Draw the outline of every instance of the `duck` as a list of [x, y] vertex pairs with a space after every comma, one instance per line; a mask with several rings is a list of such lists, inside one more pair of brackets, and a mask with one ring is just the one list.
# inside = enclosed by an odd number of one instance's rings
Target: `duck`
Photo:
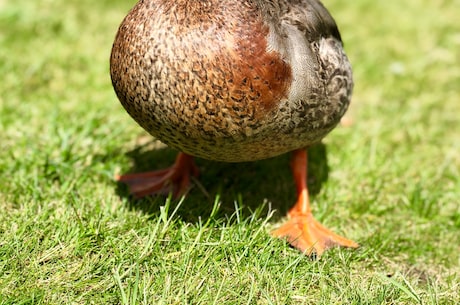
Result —
[[315, 0], [139, 0], [120, 24], [113, 44], [110, 59], [110, 72], [113, 88], [123, 107], [138, 124], [155, 138], [179, 152], [173, 166], [147, 172], [116, 175], [116, 180], [128, 185], [129, 191], [135, 198], [171, 193], [176, 197], [185, 195], [190, 188], [192, 178], [199, 176], [199, 170], [194, 161], [196, 157], [221, 162], [248, 162], [270, 158], [287, 153], [292, 153], [291, 166], [298, 199], [288, 213], [285, 223], [271, 232], [272, 236], [286, 240], [293, 247], [308, 255], [322, 255], [325, 250], [334, 247], [357, 248], [357, 243], [333, 232], [313, 217], [307, 183], [307, 151], [310, 146], [319, 142], [338, 125], [350, 103], [353, 87], [352, 68], [344, 50], [340, 33], [334, 19], [322, 3]]

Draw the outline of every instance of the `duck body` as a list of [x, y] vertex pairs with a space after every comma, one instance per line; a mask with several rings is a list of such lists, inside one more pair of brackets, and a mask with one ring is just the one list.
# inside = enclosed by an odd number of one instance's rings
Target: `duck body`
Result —
[[122, 22], [116, 37], [111, 54], [111, 77], [116, 94], [127, 112], [148, 132], [169, 146], [190, 155], [212, 160], [228, 162], [240, 162], [264, 159], [308, 146], [319, 141], [337, 125], [349, 105], [353, 84], [350, 64], [343, 50], [339, 32], [333, 19], [321, 3], [315, 0], [279, 1], [212, 0], [204, 1], [180, 0], [140, 0]]
[[332, 232], [313, 218], [306, 181], [307, 177], [307, 146], [319, 141], [337, 125], [349, 105], [353, 84], [350, 64], [344, 52], [339, 32], [333, 19], [321, 3], [313, 0], [140, 0], [122, 22], [113, 45], [110, 62], [112, 82], [117, 96], [126, 110], [142, 127], [159, 140], [181, 152], [172, 166], [166, 169], [117, 176], [117, 180], [128, 184], [130, 191], [135, 197], [172, 192], [175, 198], [188, 192], [191, 176], [198, 176], [198, 169], [194, 163], [193, 156], [224, 162], [241, 162], [259, 160], [294, 151], [291, 165], [297, 191], [297, 201], [288, 214], [288, 221], [272, 233], [275, 237], [286, 238], [292, 246], [308, 254], [315, 252], [319, 255], [326, 249], [333, 246], [358, 247], [356, 243]]

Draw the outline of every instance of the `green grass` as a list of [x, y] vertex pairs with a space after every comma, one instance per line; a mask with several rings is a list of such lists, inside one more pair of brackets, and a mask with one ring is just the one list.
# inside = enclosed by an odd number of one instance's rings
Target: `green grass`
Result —
[[288, 166], [289, 156], [245, 164], [225, 164], [198, 160], [202, 172], [200, 182], [182, 202], [161, 198], [131, 200], [125, 187], [114, 182], [113, 173], [165, 167], [174, 160], [175, 152], [161, 148], [125, 113], [113, 93], [108, 72], [108, 60], [112, 41], [119, 23], [134, 1], [71, 1], [0, 1], [0, 304], [458, 304], [460, 297], [460, 28], [458, 24], [459, 0], [355, 1], [325, 0], [339, 24], [354, 71], [356, 85], [352, 105], [347, 117], [354, 122], [351, 126], [340, 126], [325, 139], [324, 145], [313, 148], [310, 155], [310, 182], [315, 216], [323, 223], [361, 244], [358, 250], [332, 249], [319, 260], [306, 258], [280, 240], [268, 236], [295, 200], [294, 187]]

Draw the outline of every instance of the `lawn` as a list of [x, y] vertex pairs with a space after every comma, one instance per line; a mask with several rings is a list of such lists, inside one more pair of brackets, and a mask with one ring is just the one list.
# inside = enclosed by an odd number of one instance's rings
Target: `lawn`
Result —
[[174, 160], [176, 152], [162, 146], [139, 127], [121, 107], [111, 87], [108, 60], [116, 29], [134, 1], [45, 0], [31, 1], [3, 1], [0, 7], [0, 304], [458, 304], [460, 300], [460, 119], [460, 0], [355, 1], [333, 0], [324, 1], [340, 26], [347, 53], [354, 67], [355, 91], [345, 124], [340, 125], [319, 145], [310, 149], [309, 182], [315, 216], [328, 227], [360, 243], [360, 249], [331, 249], [319, 259], [305, 257], [281, 240], [271, 238], [269, 232], [280, 224], [286, 212], [295, 200], [295, 189], [288, 166], [289, 155], [247, 164], [228, 164], [197, 160], [202, 175], [184, 200], [171, 200], [159, 197], [132, 200], [125, 186], [115, 183], [113, 174], [165, 167]]

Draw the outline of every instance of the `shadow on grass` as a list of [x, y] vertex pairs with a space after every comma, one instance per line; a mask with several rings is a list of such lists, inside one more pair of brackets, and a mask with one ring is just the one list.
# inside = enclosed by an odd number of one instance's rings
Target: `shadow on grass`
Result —
[[[235, 202], [237, 202], [243, 217], [249, 217], [263, 202], [267, 202], [261, 215], [265, 215], [269, 208], [277, 210], [272, 220], [275, 221], [284, 216], [296, 201], [295, 187], [290, 168], [290, 154], [285, 154], [281, 156], [255, 162], [235, 163], [228, 163], [216, 162], [200, 159], [195, 159], [200, 171], [200, 176], [187, 195], [177, 213], [183, 221], [196, 222], [199, 218], [206, 221], [212, 210], [215, 199], [218, 194], [221, 202], [217, 217], [223, 217], [235, 213]], [[125, 154], [133, 160], [133, 166], [126, 173], [134, 173], [165, 168], [173, 164], [178, 151], [167, 148], [151, 149], [147, 143]], [[327, 181], [329, 171], [326, 146], [322, 144], [318, 144], [308, 149], [309, 170], [308, 185], [310, 193], [313, 197], [319, 193], [323, 184]], [[142, 211], [153, 216], [159, 214], [159, 207], [165, 204], [165, 198], [161, 196], [151, 196], [141, 199], [135, 199], [129, 195], [127, 187], [120, 182], [117, 186], [117, 193], [121, 198], [126, 198], [130, 208]]]

